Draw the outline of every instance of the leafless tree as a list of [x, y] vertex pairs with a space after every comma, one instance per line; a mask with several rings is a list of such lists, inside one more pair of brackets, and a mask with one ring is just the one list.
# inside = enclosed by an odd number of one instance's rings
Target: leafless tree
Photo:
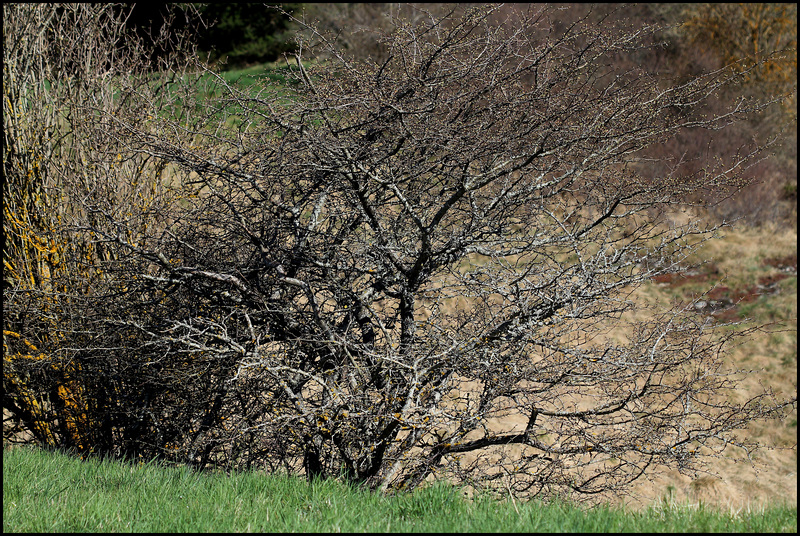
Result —
[[[166, 163], [179, 198], [146, 215], [166, 222], [129, 238], [127, 220], [98, 202], [84, 203], [83, 212], [96, 217], [72, 220], [74, 232], [91, 233], [115, 254], [103, 269], [119, 282], [117, 313], [98, 320], [118, 333], [116, 352], [135, 360], [169, 387], [158, 391], [159, 405], [146, 406], [153, 428], [165, 421], [192, 422], [169, 437], [176, 458], [201, 466], [214, 461], [233, 467], [268, 466], [317, 477], [338, 476], [382, 490], [411, 489], [432, 478], [453, 478], [462, 483], [494, 485], [529, 496], [567, 493], [585, 497], [621, 490], [648, 471], [669, 467], [691, 472], [728, 445], [754, 446], [734, 433], [753, 419], [779, 416], [790, 401], [774, 401], [769, 392], [739, 403], [730, 398], [741, 375], [725, 369], [723, 349], [739, 332], [705, 323], [681, 308], [641, 315], [634, 291], [655, 276], [673, 269], [718, 228], [714, 225], [670, 223], [664, 213], [699, 191], [743, 185], [762, 148], [746, 148], [697, 173], [685, 174], [678, 159], [665, 176], [646, 181], [639, 173], [644, 151], [686, 129], [721, 130], [763, 105], [752, 101], [736, 102], [727, 112], [699, 120], [686, 113], [742, 73], [727, 69], [708, 73], [681, 85], [664, 87], [639, 69], [614, 70], [608, 58], [634, 52], [653, 28], [617, 29], [580, 19], [555, 32], [556, 11], [537, 7], [497, 21], [498, 8], [489, 6], [438, 16], [419, 8], [413, 20], [397, 18], [381, 41], [386, 56], [380, 63], [353, 59], [331, 38], [307, 24], [297, 55], [287, 61], [287, 84], [243, 89], [208, 71], [220, 91], [207, 97], [175, 77], [171, 104], [133, 117], [84, 107], [102, 139], [133, 154]], [[89, 345], [82, 351], [100, 355], [103, 349]]]

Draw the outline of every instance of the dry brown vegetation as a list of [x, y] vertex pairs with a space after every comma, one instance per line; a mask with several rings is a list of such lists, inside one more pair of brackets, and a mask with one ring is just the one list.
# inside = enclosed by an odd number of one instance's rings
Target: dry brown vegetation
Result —
[[[738, 322], [736, 329], [761, 323], [766, 325], [765, 330], [754, 333], [748, 341], [730, 350], [725, 359], [732, 366], [752, 371], [742, 383], [739, 399], [768, 385], [775, 390], [776, 395], [792, 395], [797, 389], [797, 228], [771, 225], [758, 229], [739, 227], [704, 245], [698, 252], [696, 260], [711, 260], [708, 264], [692, 270], [690, 274], [667, 276], [667, 282], [657, 280], [640, 290], [643, 300], [665, 304], [678, 300], [687, 304], [697, 301], [726, 300], [721, 309], [699, 308], [697, 314], [709, 316], [717, 322]], [[797, 503], [797, 413], [795, 409], [784, 422], [776, 423], [753, 423], [741, 432], [767, 446], [753, 456], [752, 463], [733, 460], [742, 452], [732, 448], [710, 461], [706, 471], [687, 476], [671, 470], [650, 476], [633, 487], [633, 495], [620, 501], [637, 507], [666, 499], [693, 504], [703, 503], [735, 512], [778, 502]]]
[[[709, 321], [731, 323], [731, 329], [743, 329], [760, 324], [765, 329], [754, 332], [745, 342], [727, 351], [725, 361], [730, 367], [749, 371], [734, 398], [740, 401], [770, 385], [777, 397], [792, 396], [797, 388], [797, 229], [774, 225], [755, 228], [743, 226], [729, 230], [719, 237], [704, 244], [686, 263], [686, 268], [652, 278], [652, 282], [636, 290], [635, 299], [643, 304], [664, 307], [680, 303], [693, 308], [697, 315], [707, 317]], [[696, 505], [702, 504], [734, 513], [753, 510], [770, 503], [797, 503], [797, 412], [795, 408], [783, 422], [754, 422], [740, 433], [766, 446], [743, 461], [741, 448], [731, 447], [709, 459], [703, 470], [688, 476], [676, 470], [654, 471], [633, 486], [629, 495], [619, 496], [612, 500], [636, 508], [662, 503]], [[520, 430], [525, 428], [526, 416], [514, 413], [494, 418], [491, 425], [498, 430]], [[497, 460], [496, 456], [482, 459], [490, 469]], [[626, 333], [611, 331], [606, 336], [624, 338]]]

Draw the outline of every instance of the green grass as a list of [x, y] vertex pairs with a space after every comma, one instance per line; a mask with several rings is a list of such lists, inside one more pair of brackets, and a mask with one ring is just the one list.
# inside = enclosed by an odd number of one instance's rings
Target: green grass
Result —
[[[185, 125], [190, 127], [205, 128], [216, 127], [216, 122], [221, 120], [227, 129], [239, 129], [245, 119], [249, 124], [258, 124], [261, 120], [260, 115], [244, 111], [241, 105], [229, 100], [231, 95], [225, 84], [229, 85], [242, 93], [244, 98], [257, 98], [279, 104], [282, 99], [293, 99], [295, 95], [292, 88], [298, 83], [289, 76], [289, 68], [282, 64], [270, 64], [220, 72], [216, 75], [205, 73], [195, 78], [195, 75], [188, 75], [181, 83], [193, 85], [188, 94], [182, 92], [188, 89], [180, 84], [168, 86], [164, 93], [164, 105], [159, 114], [159, 120], [183, 120], [186, 110], [195, 111], [194, 120], [201, 124]], [[211, 115], [205, 116], [213, 109], [217, 111]], [[203, 126], [202, 122], [210, 122]]]
[[252, 473], [229, 475], [222, 473], [196, 474], [185, 468], [170, 468], [152, 464], [135, 465], [94, 459], [85, 461], [59, 453], [21, 448], [3, 450], [3, 531], [59, 532], [63, 531], [190, 532], [264, 532], [268, 531], [329, 532], [680, 532], [797, 532], [797, 507], [777, 506], [761, 512], [742, 513], [734, 516], [701, 507], [662, 506], [638, 512], [606, 507], [585, 509], [563, 502], [502, 502], [485, 495], [469, 501], [455, 488], [439, 485], [404, 494], [384, 496], [327, 479], [310, 484], [298, 478]]
[[[242, 89], [253, 85], [260, 81], [267, 81], [279, 85], [289, 84], [286, 77], [289, 73], [289, 69], [284, 62], [276, 62], [272, 64], [261, 64], [252, 66], [247, 68], [227, 70], [219, 72], [221, 77], [231, 84], [237, 83]], [[304, 61], [304, 65], [308, 66], [310, 63]]]

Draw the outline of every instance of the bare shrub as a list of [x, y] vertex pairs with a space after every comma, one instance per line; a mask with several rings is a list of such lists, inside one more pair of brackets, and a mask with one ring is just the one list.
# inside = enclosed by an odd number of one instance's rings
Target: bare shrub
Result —
[[[621, 491], [646, 472], [668, 467], [692, 472], [729, 444], [755, 447], [734, 433], [753, 419], [779, 417], [792, 401], [775, 401], [768, 391], [738, 403], [730, 398], [743, 374], [723, 367], [724, 347], [745, 333], [705, 323], [682, 309], [637, 316], [631, 292], [650, 279], [671, 270], [719, 227], [695, 222], [669, 224], [663, 214], [691, 198], [699, 202], [729, 188], [742, 188], [763, 147], [751, 146], [697, 170], [681, 165], [679, 154], [663, 172], [642, 177], [648, 151], [691, 129], [721, 131], [766, 105], [749, 99], [702, 119], [685, 113], [743, 74], [723, 68], [667, 88], [638, 68], [615, 69], [610, 56], [635, 51], [654, 28], [620, 30], [582, 18], [556, 32], [548, 8], [532, 8], [498, 20], [499, 8], [483, 7], [440, 16], [419, 8], [414, 18], [395, 18], [380, 40], [387, 55], [377, 62], [354, 59], [324, 33], [306, 25], [286, 85], [241, 89], [214, 75], [216, 90], [203, 95], [186, 77], [173, 77], [172, 101], [152, 122], [133, 115], [98, 113], [92, 135], [131, 154], [169, 163], [169, 178], [181, 194], [164, 193], [142, 219], [164, 222], [129, 234], [130, 222], [112, 207], [77, 199], [82, 213], [70, 221], [79, 236], [96, 236], [112, 254], [96, 262], [118, 290], [111, 313], [97, 313], [98, 339], [81, 340], [74, 356], [97, 356], [98, 372], [119, 372], [119, 386], [144, 382], [143, 399], [118, 411], [148, 429], [136, 448], [203, 467], [215, 461], [231, 468], [262, 466], [319, 477], [337, 476], [381, 490], [412, 489], [431, 478], [452, 478], [475, 485], [500, 485], [516, 494], [593, 496]], [[113, 360], [105, 346], [114, 337]]]

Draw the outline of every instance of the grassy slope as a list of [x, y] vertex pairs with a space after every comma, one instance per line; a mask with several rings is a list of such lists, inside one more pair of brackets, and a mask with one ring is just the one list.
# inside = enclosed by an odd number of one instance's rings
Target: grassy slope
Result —
[[182, 468], [165, 468], [152, 464], [132, 466], [117, 462], [81, 459], [51, 452], [18, 448], [3, 451], [3, 531], [35, 531], [46, 532], [79, 531], [169, 532], [174, 531], [264, 532], [268, 531], [473, 532], [686, 532], [796, 532], [796, 507], [774, 506], [767, 510], [736, 515], [722, 514], [705, 508], [663, 507], [634, 512], [604, 507], [587, 511], [562, 503], [502, 502], [484, 496], [468, 502], [453, 488], [438, 486], [407, 494], [386, 497], [325, 480], [310, 485], [301, 479], [245, 473], [228, 476], [224, 474], [194, 474]]

